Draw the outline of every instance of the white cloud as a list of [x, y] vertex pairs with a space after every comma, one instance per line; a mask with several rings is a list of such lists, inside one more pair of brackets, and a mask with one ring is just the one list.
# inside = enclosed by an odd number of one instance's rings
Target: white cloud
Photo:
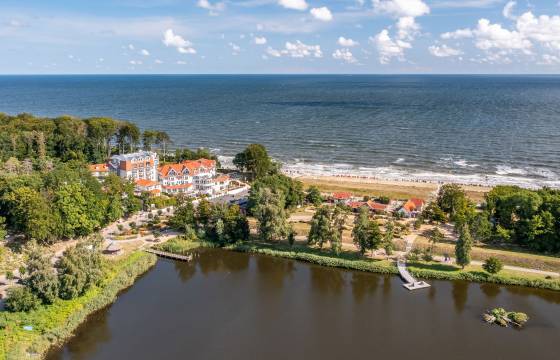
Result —
[[444, 8], [487, 8], [503, 2], [505, 0], [465, 0], [459, 1], [455, 0], [449, 1], [437, 1], [433, 3], [433, 7]]
[[282, 55], [281, 51], [279, 50], [273, 49], [273, 48], [269, 46], [266, 51], [267, 54], [273, 57], [281, 57]]
[[254, 43], [257, 45], [265, 45], [267, 43], [267, 39], [263, 36], [263, 37], [256, 36], [255, 38], [254, 36]]
[[420, 29], [419, 25], [415, 21], [414, 17], [407, 16], [399, 18], [396, 25], [398, 30], [397, 34], [400, 39], [405, 40], [412, 40], [417, 33]]
[[439, 57], [451, 57], [458, 56], [463, 54], [464, 53], [460, 50], [449, 47], [445, 44], [440, 46], [434, 45], [430, 46], [428, 49], [430, 53], [434, 56]]
[[441, 38], [444, 39], [455, 39], [472, 38], [473, 34], [471, 29], [466, 28], [464, 29], [459, 29], [455, 31], [451, 32], [448, 32], [441, 34]]
[[163, 61], [159, 59], [155, 59], [154, 62], [154, 63], [159, 64], [163, 64]]
[[165, 46], [170, 47], [175, 47], [178, 52], [185, 54], [196, 54], [196, 50], [193, 48], [193, 44], [179, 35], [174, 34], [173, 29], [167, 29], [164, 34], [163, 42]]
[[278, 4], [286, 8], [291, 9], [303, 11], [307, 9], [308, 5], [305, 0], [278, 0]]
[[185, 65], [188, 63], [182, 60], [179, 60], [175, 62], [177, 63], [175, 64], [180, 65]]
[[148, 50], [144, 49], [143, 48], [140, 52], [142, 55], [146, 56], [150, 56], [150, 54]]
[[223, 11], [224, 11], [226, 6], [224, 2], [216, 2], [215, 4], [211, 4], [209, 0], [198, 0], [197, 5], [199, 7], [204, 9], [209, 10], [209, 14], [214, 16], [219, 14], [217, 13]]
[[286, 56], [294, 58], [301, 58], [308, 57], [321, 58], [323, 55], [321, 50], [320, 45], [307, 45], [298, 40], [294, 43], [290, 42], [289, 41], [285, 43], [285, 48], [280, 50], [273, 49], [272, 47], [268, 47], [266, 53], [273, 57], [277, 57]]
[[375, 45], [379, 54], [379, 60], [381, 64], [388, 64], [394, 57], [401, 61], [405, 60], [404, 59], [404, 50], [411, 47], [410, 43], [400, 40], [394, 40], [390, 37], [387, 29], [384, 29], [374, 37], [370, 37], [370, 41]]
[[359, 45], [359, 43], [358, 42], [351, 39], [352, 38], [347, 38], [340, 36], [338, 39], [337, 43], [341, 46], [346, 47], [353, 47]]
[[519, 33], [524, 37], [539, 42], [549, 49], [560, 50], [560, 16], [556, 15], [554, 16], [542, 15], [536, 18], [530, 11], [525, 13], [517, 18], [516, 27]]
[[560, 64], [560, 57], [559, 57], [555, 55], [547, 54], [543, 54], [540, 61], [538, 63], [541, 65], [556, 65]]
[[231, 47], [232, 51], [232, 55], [238, 55], [241, 50], [240, 46], [230, 41], [228, 45]]
[[135, 49], [134, 45], [132, 44], [128, 44], [127, 48], [132, 51], [133, 50]]
[[375, 10], [381, 13], [385, 13], [391, 16], [398, 17], [418, 17], [424, 15], [429, 14], [430, 10], [429, 6], [421, 0], [372, 0], [373, 6]]
[[513, 9], [516, 5], [517, 4], [516, 1], [509, 1], [504, 7], [502, 13], [505, 18], [514, 20], [516, 17], [512, 14], [513, 10]]
[[530, 49], [532, 45], [530, 41], [525, 38], [519, 31], [511, 31], [502, 27], [500, 24], [491, 24], [489, 20], [485, 19], [480, 19], [476, 28], [473, 32], [475, 36], [475, 46], [483, 50], [497, 49], [506, 50], [520, 50], [526, 53], [530, 53]]
[[142, 61], [138, 60], [130, 60], [129, 63], [130, 64], [134, 66], [135, 65], [142, 65]]
[[338, 60], [342, 60], [348, 63], [356, 63], [357, 61], [350, 50], [348, 49], [337, 49], [332, 55], [333, 58]]
[[326, 7], [322, 7], [318, 8], [313, 8], [310, 10], [310, 14], [316, 19], [327, 22], [332, 20], [333, 16], [330, 10]]

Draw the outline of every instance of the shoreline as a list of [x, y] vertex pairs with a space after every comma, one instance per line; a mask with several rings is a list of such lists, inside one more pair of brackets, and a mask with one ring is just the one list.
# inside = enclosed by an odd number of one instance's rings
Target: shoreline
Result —
[[[326, 192], [347, 191], [360, 195], [391, 195], [397, 198], [403, 199], [412, 197], [427, 198], [434, 195], [440, 186], [438, 183], [389, 180], [383, 180], [368, 178], [340, 176], [299, 176], [294, 178], [301, 181], [307, 186], [313, 185]], [[491, 187], [470, 185], [460, 185], [465, 191], [470, 198], [476, 201], [482, 201], [485, 194], [491, 190]]]
[[[26, 313], [6, 313], [4, 326], [0, 331], [0, 359], [19, 359], [31, 356], [42, 359], [56, 346], [62, 344], [70, 338], [75, 330], [92, 314], [114, 302], [120, 293], [134, 284], [137, 279], [155, 265], [158, 258], [154, 255], [139, 251], [131, 254], [117, 263], [113, 271], [104, 282], [102, 286], [93, 288], [80, 297], [72, 300], [65, 300], [57, 299], [53, 305], [42, 305], [39, 309]], [[29, 332], [22, 328], [27, 325], [32, 325], [33, 329]]]
[[[307, 177], [350, 178], [370, 181], [412, 184], [435, 184], [454, 183], [462, 186], [477, 187], [494, 187], [498, 185], [511, 185], [534, 190], [544, 187], [560, 189], [560, 175], [547, 169], [527, 168], [514, 168], [504, 165], [497, 165], [495, 173], [460, 173], [466, 169], [477, 169], [466, 163], [454, 162], [464, 164], [453, 169], [430, 170], [424, 169], [409, 169], [399, 166], [399, 162], [377, 167], [368, 167], [368, 165], [358, 165], [314, 162], [310, 163], [283, 161], [275, 159], [281, 166], [281, 173], [293, 178]], [[215, 152], [224, 169], [234, 169], [233, 156], [220, 154]]]

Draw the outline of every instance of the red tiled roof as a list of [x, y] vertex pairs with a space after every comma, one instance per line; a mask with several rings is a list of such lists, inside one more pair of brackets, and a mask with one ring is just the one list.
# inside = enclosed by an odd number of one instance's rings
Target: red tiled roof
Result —
[[404, 208], [407, 212], [411, 212], [416, 210], [417, 209], [415, 203], [410, 200], [408, 200], [403, 206], [403, 210]]
[[408, 201], [410, 201], [414, 204], [416, 208], [421, 208], [424, 204], [425, 203], [423, 199], [416, 198], [412, 198]]
[[354, 209], [357, 209], [367, 204], [364, 202], [356, 201], [352, 201], [347, 205]]
[[211, 160], [202, 158], [197, 160], [186, 160], [180, 163], [168, 164], [161, 166], [159, 169], [160, 174], [164, 177], [168, 176], [170, 170], [173, 169], [177, 174], [181, 175], [185, 168], [188, 169], [189, 174], [194, 175], [201, 171], [203, 169], [210, 169], [215, 168], [216, 164], [215, 160]]
[[221, 175], [215, 178], [215, 182], [219, 183], [223, 183], [229, 181], [229, 176], [227, 175]]
[[93, 164], [89, 165], [89, 170], [92, 172], [109, 172], [108, 165], [104, 163], [102, 164]]
[[380, 211], [385, 211], [388, 205], [375, 202], [370, 200], [370, 201], [367, 202], [368, 207], [373, 210]]
[[167, 177], [169, 172], [173, 169], [177, 174], [181, 175], [184, 168], [185, 167], [181, 164], [177, 163], [173, 164], [167, 164], [162, 166], [158, 169], [160, 174], [165, 177]]
[[332, 196], [333, 196], [334, 199], [339, 200], [346, 200], [351, 198], [352, 196], [352, 194], [348, 192], [334, 192]]
[[139, 180], [135, 180], [135, 184], [139, 186], [145, 187], [158, 185], [158, 182], [144, 179], [137, 179]]

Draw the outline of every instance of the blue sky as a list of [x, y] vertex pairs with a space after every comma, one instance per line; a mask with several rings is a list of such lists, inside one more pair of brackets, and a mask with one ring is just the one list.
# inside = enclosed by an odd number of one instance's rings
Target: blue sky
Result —
[[129, 73], [441, 73], [560, 73], [560, 0], [465, 0], [153, 0], [89, 1], [67, 0], [1, 0], [0, 5], [0, 74]]

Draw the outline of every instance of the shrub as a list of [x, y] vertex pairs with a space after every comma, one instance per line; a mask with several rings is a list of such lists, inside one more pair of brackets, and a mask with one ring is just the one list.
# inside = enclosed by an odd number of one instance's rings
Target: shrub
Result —
[[24, 286], [16, 286], [8, 289], [8, 297], [5, 303], [5, 307], [7, 311], [14, 312], [27, 312], [38, 308], [42, 301], [28, 288]]
[[10, 270], [6, 272], [6, 279], [9, 280], [13, 280], [15, 277], [12, 271], [11, 272]]
[[118, 230], [122, 232], [124, 228], [124, 226], [122, 224], [118, 224], [117, 227]]
[[423, 253], [422, 258], [424, 261], [428, 262], [433, 261], [433, 257], [431, 252], [429, 251], [427, 251]]
[[491, 257], [486, 260], [482, 266], [484, 270], [491, 274], [496, 274], [501, 271], [503, 267], [503, 263], [498, 259], [494, 257]]

